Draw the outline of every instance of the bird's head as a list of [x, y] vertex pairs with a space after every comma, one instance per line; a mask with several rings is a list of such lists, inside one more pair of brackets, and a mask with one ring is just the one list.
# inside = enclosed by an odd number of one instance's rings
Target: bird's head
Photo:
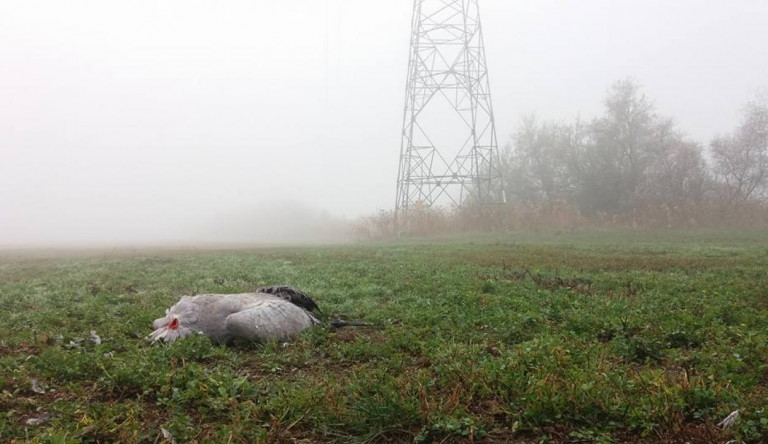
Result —
[[169, 317], [159, 319], [154, 322], [153, 325], [157, 329], [146, 338], [153, 343], [160, 341], [165, 342], [172, 342], [177, 339], [185, 337], [193, 333], [193, 330], [182, 324], [180, 317], [177, 314]]
[[174, 316], [170, 322], [168, 323], [166, 328], [172, 330], [176, 330], [180, 327], [180, 322], [178, 316]]

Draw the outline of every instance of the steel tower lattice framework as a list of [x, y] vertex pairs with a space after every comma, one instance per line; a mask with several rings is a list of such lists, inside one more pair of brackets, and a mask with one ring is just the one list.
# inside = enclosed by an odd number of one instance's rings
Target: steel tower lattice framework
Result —
[[409, 212], [438, 205], [463, 206], [470, 202], [483, 204], [504, 202], [499, 154], [482, 30], [477, 0], [414, 0], [410, 53], [395, 212], [400, 224], [407, 224]]

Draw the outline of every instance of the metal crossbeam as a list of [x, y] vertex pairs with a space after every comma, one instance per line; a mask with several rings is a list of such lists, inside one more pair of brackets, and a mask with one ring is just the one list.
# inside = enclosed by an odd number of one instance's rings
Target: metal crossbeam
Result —
[[477, 0], [414, 0], [408, 76], [397, 187], [396, 214], [399, 221], [407, 226], [409, 213], [413, 210], [441, 206], [461, 207], [469, 203], [492, 204], [503, 202], [499, 154], [482, 29]]

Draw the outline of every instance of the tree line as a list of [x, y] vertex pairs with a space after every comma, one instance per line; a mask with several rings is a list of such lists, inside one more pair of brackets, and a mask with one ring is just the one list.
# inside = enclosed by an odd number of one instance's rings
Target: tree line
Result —
[[540, 205], [571, 204], [584, 214], [619, 213], [661, 204], [669, 206], [727, 204], [766, 203], [768, 179], [768, 97], [760, 95], [744, 106], [741, 123], [731, 133], [715, 137], [707, 146], [687, 138], [672, 118], [661, 116], [652, 101], [643, 94], [640, 86], [636, 81], [628, 79], [613, 83], [604, 101], [603, 115], [588, 122], [542, 122], [533, 117], [525, 118], [502, 153], [501, 162], [507, 199], [510, 203], [527, 203]]

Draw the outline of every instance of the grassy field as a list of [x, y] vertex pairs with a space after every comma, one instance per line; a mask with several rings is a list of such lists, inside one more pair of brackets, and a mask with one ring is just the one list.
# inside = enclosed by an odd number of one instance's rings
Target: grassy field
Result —
[[[162, 442], [162, 427], [179, 442], [687, 442], [764, 441], [768, 427], [768, 232], [668, 232], [664, 233], [592, 232], [553, 236], [507, 235], [482, 238], [356, 246], [215, 251], [169, 250], [94, 252], [33, 252], [0, 254], [0, 441], [81, 442]], [[151, 331], [149, 324], [182, 295], [206, 292], [246, 292], [265, 284], [291, 284], [311, 294], [328, 315], [374, 322], [378, 327], [334, 331], [318, 326], [293, 343], [220, 347], [199, 336], [167, 346], [149, 346], [143, 339]], [[714, 425], [737, 409], [741, 417], [726, 431]], [[103, 339], [99, 346], [87, 340], [91, 329]]]

